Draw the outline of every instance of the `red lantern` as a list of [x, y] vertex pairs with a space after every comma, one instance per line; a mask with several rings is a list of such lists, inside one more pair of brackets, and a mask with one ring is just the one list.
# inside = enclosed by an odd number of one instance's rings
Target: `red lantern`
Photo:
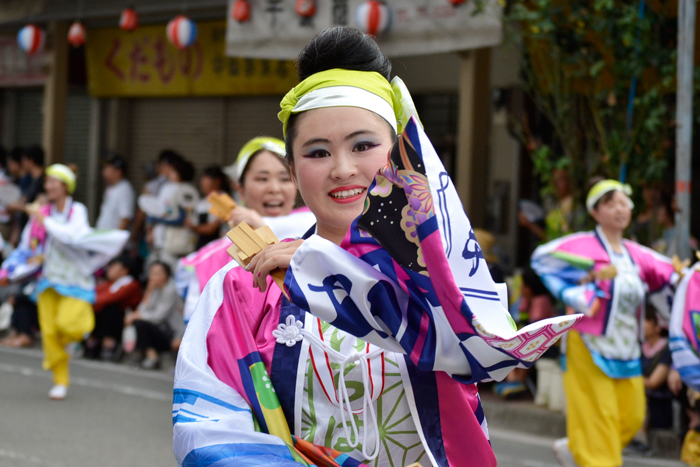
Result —
[[120, 28], [127, 31], [131, 31], [135, 30], [138, 26], [138, 16], [133, 8], [127, 8], [122, 11], [119, 24]]
[[375, 0], [368, 0], [357, 7], [356, 14], [356, 22], [359, 29], [365, 33], [374, 36], [382, 35], [390, 29], [392, 20], [392, 13], [389, 7], [382, 2]]
[[75, 21], [70, 27], [69, 29], [67, 38], [70, 45], [77, 48], [85, 44], [86, 36], [86, 30], [83, 24], [79, 21]]
[[231, 17], [237, 22], [241, 23], [249, 21], [250, 17], [251, 8], [249, 2], [246, 0], [236, 0], [232, 7], [231, 13]]
[[463, 4], [467, 1], [465, 0], [448, 0], [450, 4], [454, 6], [458, 6]]
[[296, 0], [295, 10], [298, 15], [303, 18], [309, 18], [315, 15], [316, 11], [316, 6], [314, 0]]

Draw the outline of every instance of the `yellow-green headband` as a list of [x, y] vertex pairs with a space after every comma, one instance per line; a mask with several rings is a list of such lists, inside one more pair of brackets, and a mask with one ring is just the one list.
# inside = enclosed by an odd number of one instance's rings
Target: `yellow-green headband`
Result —
[[67, 186], [67, 190], [70, 195], [75, 191], [77, 184], [77, 178], [75, 174], [68, 166], [61, 164], [54, 164], [45, 169], [45, 174], [62, 182]]
[[607, 193], [614, 191], [619, 191], [626, 195], [628, 201], [631, 209], [634, 209], [634, 204], [629, 197], [632, 193], [631, 187], [627, 184], [623, 184], [617, 180], [607, 179], [608, 180], [603, 180], [595, 184], [590, 190], [586, 199], [586, 206], [589, 213], [593, 211], [595, 204]]
[[401, 132], [411, 116], [418, 118], [413, 102], [405, 85], [401, 79], [396, 76], [390, 84], [380, 73], [338, 69], [331, 69], [310, 76], [288, 92], [281, 102], [278, 117], [283, 124], [283, 133], [286, 138], [287, 124], [291, 115], [314, 109], [332, 107], [358, 107], [372, 111], [385, 119], [397, 133]]
[[224, 172], [232, 179], [238, 183], [251, 157], [259, 151], [266, 150], [277, 155], [282, 159], [286, 156], [285, 144], [282, 140], [272, 137], [256, 137], [245, 144], [241, 149], [234, 164], [224, 168]]

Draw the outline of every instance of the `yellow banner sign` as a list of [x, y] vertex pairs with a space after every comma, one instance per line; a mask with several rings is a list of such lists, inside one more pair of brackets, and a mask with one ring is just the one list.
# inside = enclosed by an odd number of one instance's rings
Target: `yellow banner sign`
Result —
[[165, 25], [140, 27], [131, 33], [117, 28], [94, 29], [88, 31], [86, 45], [89, 93], [95, 97], [195, 96], [264, 95], [284, 94], [298, 83], [293, 61], [225, 57], [226, 22], [222, 21], [198, 22], [199, 33], [197, 42], [187, 49], [178, 50], [167, 40]]

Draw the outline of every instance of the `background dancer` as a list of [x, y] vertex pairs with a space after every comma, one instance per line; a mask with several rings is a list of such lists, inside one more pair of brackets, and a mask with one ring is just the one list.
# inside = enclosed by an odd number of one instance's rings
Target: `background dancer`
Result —
[[567, 438], [557, 440], [553, 447], [558, 459], [564, 466], [622, 466], [622, 450], [633, 438], [642, 425], [645, 417], [645, 393], [642, 372], [640, 341], [643, 337], [643, 305], [647, 288], [652, 296], [661, 296], [659, 311], [669, 316], [662, 306], [671, 292], [671, 285], [677, 278], [670, 260], [645, 247], [622, 237], [630, 222], [633, 206], [630, 187], [613, 180], [604, 180], [595, 184], [588, 193], [586, 207], [597, 224], [596, 231], [573, 234], [541, 246], [532, 255], [532, 266], [553, 294], [569, 308], [586, 316], [567, 337], [564, 382], [567, 410]]
[[[90, 236], [92, 230], [88, 224], [87, 210], [83, 204], [74, 201], [70, 196], [76, 189], [76, 175], [68, 166], [55, 164], [46, 169], [45, 189], [49, 204], [31, 212], [33, 216], [27, 227], [30, 231], [27, 237], [28, 243], [35, 247], [41, 245], [41, 255], [34, 257], [43, 259], [42, 271], [37, 285], [39, 322], [42, 335], [42, 345], [44, 353], [43, 369], [52, 370], [54, 385], [49, 392], [50, 399], [65, 399], [69, 384], [69, 355], [65, 348], [69, 343], [83, 340], [94, 328], [94, 318], [92, 304], [95, 298], [95, 285], [93, 273], [122, 249], [128, 237], [128, 231], [112, 231]], [[29, 249], [30, 245], [24, 245], [19, 248]]]

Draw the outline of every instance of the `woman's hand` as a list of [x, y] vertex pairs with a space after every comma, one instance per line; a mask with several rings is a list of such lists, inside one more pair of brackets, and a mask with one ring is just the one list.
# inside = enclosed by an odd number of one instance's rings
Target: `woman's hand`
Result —
[[683, 383], [680, 374], [677, 370], [673, 369], [669, 372], [667, 380], [667, 384], [672, 393], [677, 396], [680, 392], [683, 386]]
[[254, 256], [246, 269], [254, 274], [254, 286], [258, 288], [261, 292], [265, 292], [267, 288], [267, 277], [271, 272], [277, 268], [286, 269], [289, 267], [293, 255], [303, 242], [303, 240], [297, 240], [290, 242], [286, 242], [270, 245]]
[[141, 316], [138, 311], [134, 311], [134, 312], [129, 313], [125, 316], [124, 320], [124, 324], [125, 326], [129, 326], [133, 324], [133, 322], [141, 318]]
[[34, 220], [38, 225], [43, 226], [44, 224], [45, 216], [44, 214], [40, 212], [36, 212], [35, 214], [34, 212]]
[[254, 229], [264, 226], [262, 216], [255, 211], [251, 209], [239, 206], [232, 210], [229, 220], [233, 228], [242, 222], [245, 222], [249, 225]]

